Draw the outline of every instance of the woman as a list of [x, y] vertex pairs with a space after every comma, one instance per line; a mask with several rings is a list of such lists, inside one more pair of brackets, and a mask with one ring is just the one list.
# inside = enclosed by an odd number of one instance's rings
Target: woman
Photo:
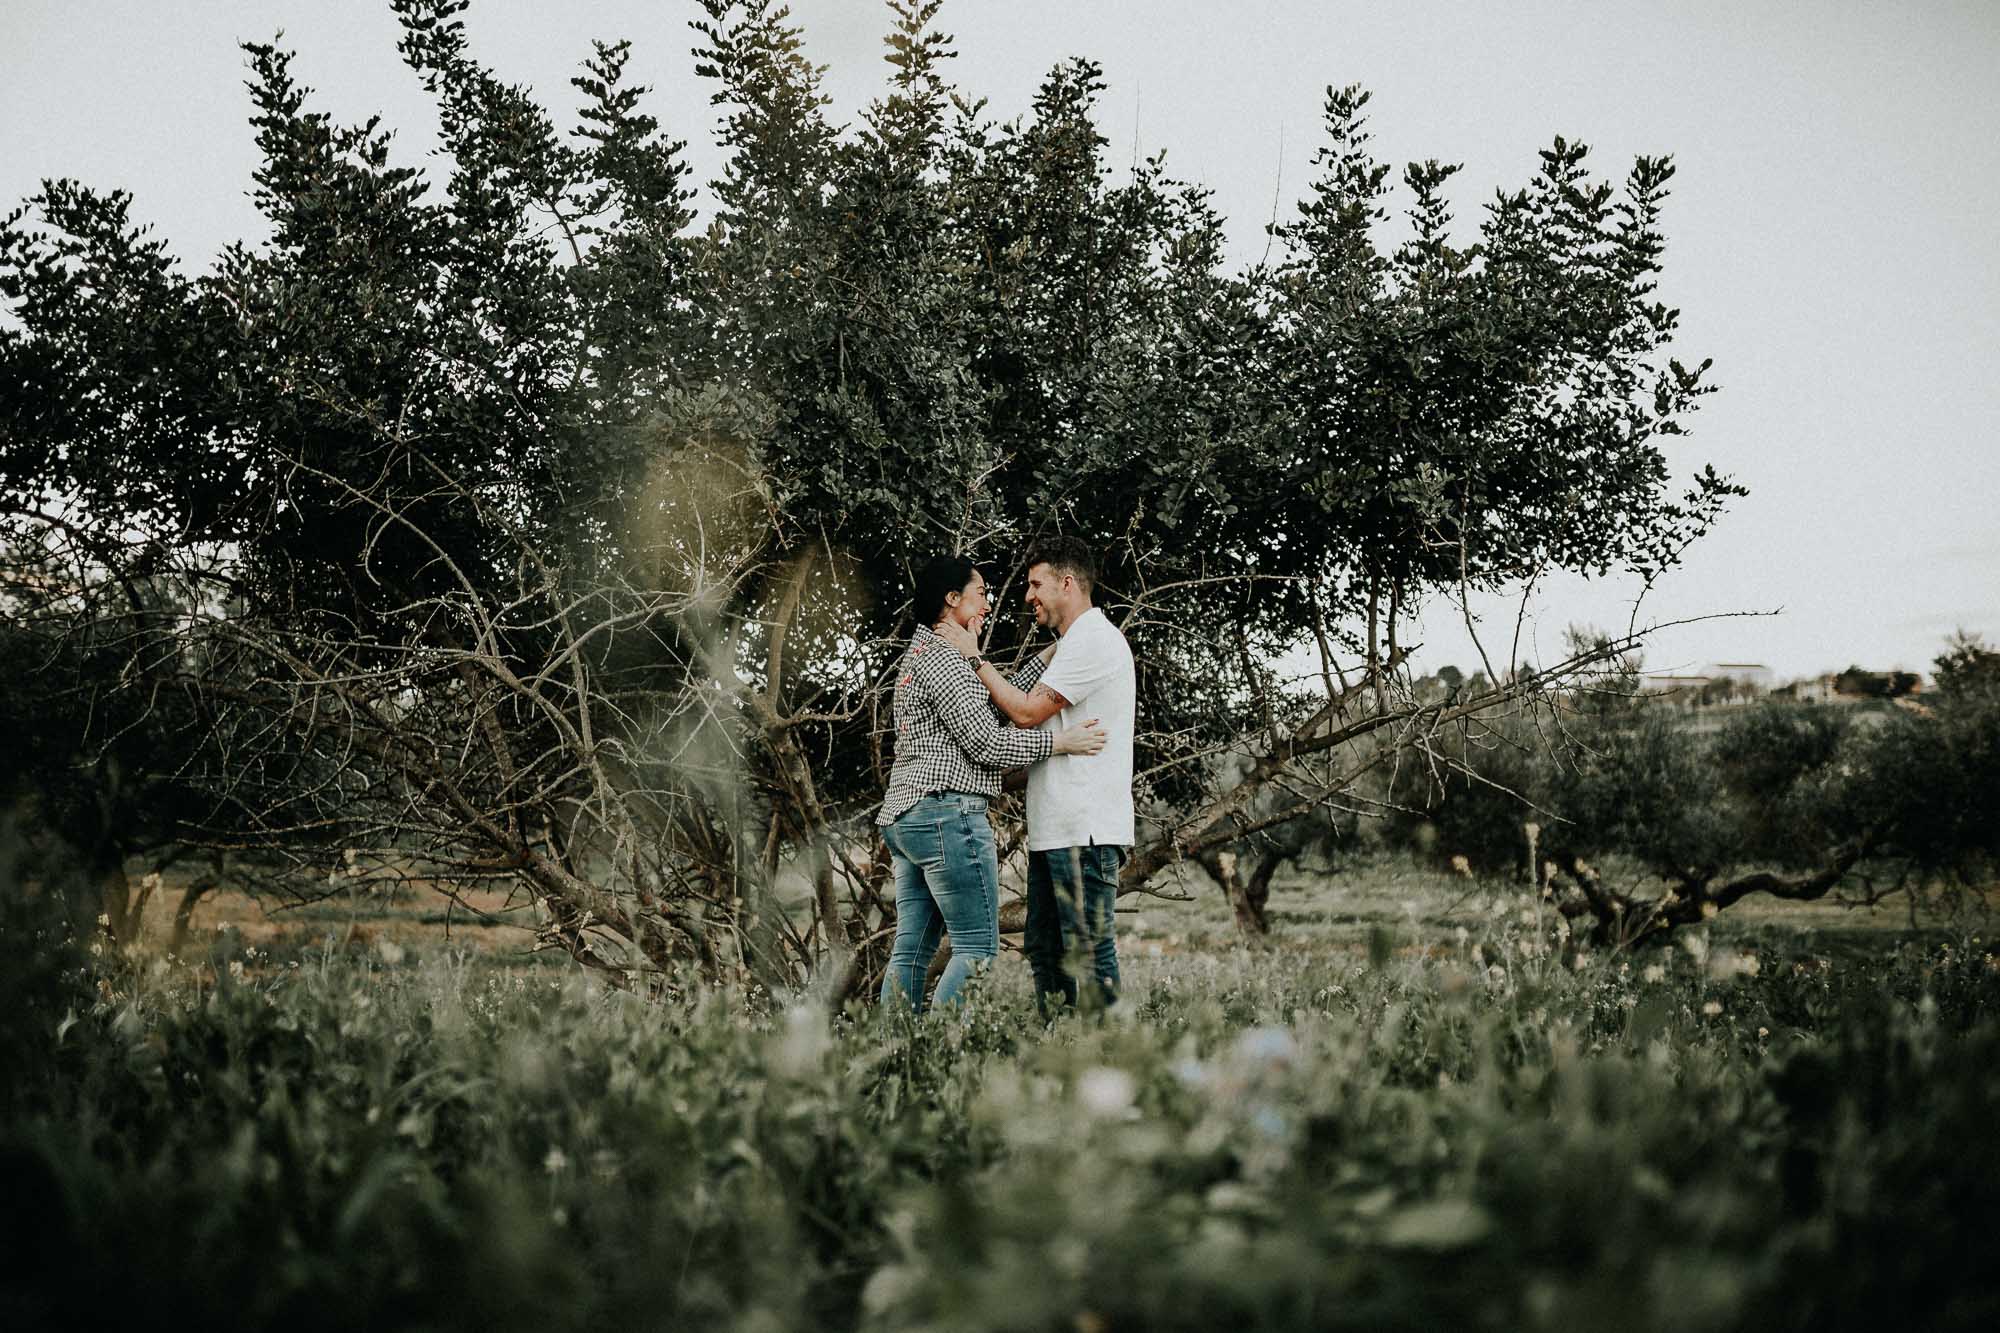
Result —
[[[893, 857], [898, 925], [880, 995], [885, 1006], [900, 994], [916, 1013], [924, 1009], [924, 977], [941, 937], [948, 935], [953, 951], [934, 998], [938, 1005], [954, 1003], [969, 978], [998, 953], [998, 863], [986, 803], [999, 793], [1002, 771], [1035, 763], [1054, 753], [1092, 754], [1102, 749], [1106, 736], [1094, 719], [1062, 731], [1023, 730], [1003, 725], [976, 673], [981, 662], [970, 660], [937, 633], [949, 623], [977, 634], [989, 609], [984, 577], [968, 558], [950, 555], [936, 560], [919, 575], [913, 597], [918, 627], [898, 668], [893, 700], [895, 753], [887, 794], [876, 821]], [[1044, 663], [1038, 656], [1014, 678], [1018, 688], [1031, 688]]]

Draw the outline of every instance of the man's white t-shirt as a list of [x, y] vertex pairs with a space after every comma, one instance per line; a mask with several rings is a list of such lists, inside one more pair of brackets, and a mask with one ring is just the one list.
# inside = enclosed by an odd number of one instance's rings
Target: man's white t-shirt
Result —
[[1132, 656], [1125, 637], [1095, 606], [1070, 623], [1039, 682], [1069, 700], [1069, 705], [1040, 725], [1046, 730], [1059, 730], [1093, 718], [1102, 723], [1108, 739], [1104, 749], [1094, 755], [1056, 754], [1030, 768], [1027, 789], [1028, 848], [1040, 851], [1095, 844], [1131, 847], [1135, 842], [1133, 791], [1133, 747], [1136, 717], [1136, 680]]

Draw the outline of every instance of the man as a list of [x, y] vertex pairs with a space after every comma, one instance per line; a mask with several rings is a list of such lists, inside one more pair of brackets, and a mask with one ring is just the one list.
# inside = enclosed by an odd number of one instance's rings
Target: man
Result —
[[1088, 958], [1098, 1002], [1115, 1002], [1119, 981], [1113, 917], [1120, 874], [1135, 840], [1132, 786], [1137, 687], [1132, 656], [1124, 636], [1093, 603], [1096, 563], [1088, 546], [1065, 536], [1030, 549], [1025, 599], [1038, 624], [1053, 629], [1060, 639], [1038, 675], [1031, 667], [1011, 680], [981, 657], [970, 635], [954, 640], [973, 661], [980, 679], [1002, 712], [1018, 726], [1057, 730], [1092, 719], [1101, 721], [1108, 741], [1098, 754], [1057, 755], [1030, 769], [1026, 788], [1029, 862], [1025, 947], [1043, 1007], [1055, 994], [1072, 1007], [1079, 1002], [1079, 985], [1065, 961], [1074, 953]]

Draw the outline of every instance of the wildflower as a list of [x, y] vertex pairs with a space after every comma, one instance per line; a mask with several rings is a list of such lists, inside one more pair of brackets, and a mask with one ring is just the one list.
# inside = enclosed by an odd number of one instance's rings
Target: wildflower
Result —
[[1076, 1091], [1077, 1101], [1092, 1115], [1103, 1118], [1122, 1116], [1131, 1111], [1136, 1088], [1133, 1078], [1121, 1069], [1099, 1066], [1085, 1071], [1078, 1080]]
[[109, 927], [111, 923], [110, 918], [108, 913], [101, 913], [97, 918], [97, 924], [104, 927]]
[[1760, 1026], [1757, 1031], [1757, 1036], [1760, 1041], [1769, 1037], [1769, 1031], [1768, 1027]]
[[542, 1165], [546, 1173], [553, 1176], [562, 1173], [568, 1167], [568, 1160], [565, 1153], [558, 1147], [552, 1146], [548, 1151], [543, 1160]]
[[1287, 1122], [1281, 1114], [1269, 1105], [1265, 1104], [1257, 1106], [1250, 1118], [1250, 1124], [1267, 1139], [1282, 1139], [1287, 1134]]
[[1741, 976], [1757, 976], [1760, 966], [1755, 954], [1740, 954], [1730, 950], [1717, 950], [1710, 954], [1706, 967], [1707, 975], [1713, 980], [1726, 980]]
[[1296, 1043], [1287, 1028], [1266, 1026], [1247, 1029], [1239, 1035], [1235, 1043], [1235, 1054], [1241, 1059], [1254, 1064], [1279, 1065], [1290, 1063], [1296, 1054]]
[[813, 1005], [798, 1005], [786, 1015], [784, 1031], [772, 1054], [772, 1065], [775, 1071], [789, 1077], [804, 1078], [816, 1071], [833, 1040], [823, 1017]]
[[1701, 1012], [1706, 1016], [1713, 1017], [1720, 1015], [1723, 1011], [1723, 1006], [1719, 1001], [1711, 1000], [1703, 1004]]
[[405, 959], [405, 950], [393, 941], [385, 938], [379, 941], [377, 946], [378, 952], [384, 963], [392, 967], [400, 965]]
[[240, 980], [245, 976], [244, 962], [240, 959], [232, 959], [229, 963], [229, 972], [232, 978]]

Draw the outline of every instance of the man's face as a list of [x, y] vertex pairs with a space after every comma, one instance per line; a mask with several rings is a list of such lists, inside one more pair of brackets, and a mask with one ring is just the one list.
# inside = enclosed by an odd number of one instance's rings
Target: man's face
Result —
[[1049, 627], [1057, 623], [1058, 605], [1062, 598], [1068, 578], [1057, 574], [1047, 563], [1033, 565], [1028, 572], [1025, 594], [1025, 600], [1038, 626]]

